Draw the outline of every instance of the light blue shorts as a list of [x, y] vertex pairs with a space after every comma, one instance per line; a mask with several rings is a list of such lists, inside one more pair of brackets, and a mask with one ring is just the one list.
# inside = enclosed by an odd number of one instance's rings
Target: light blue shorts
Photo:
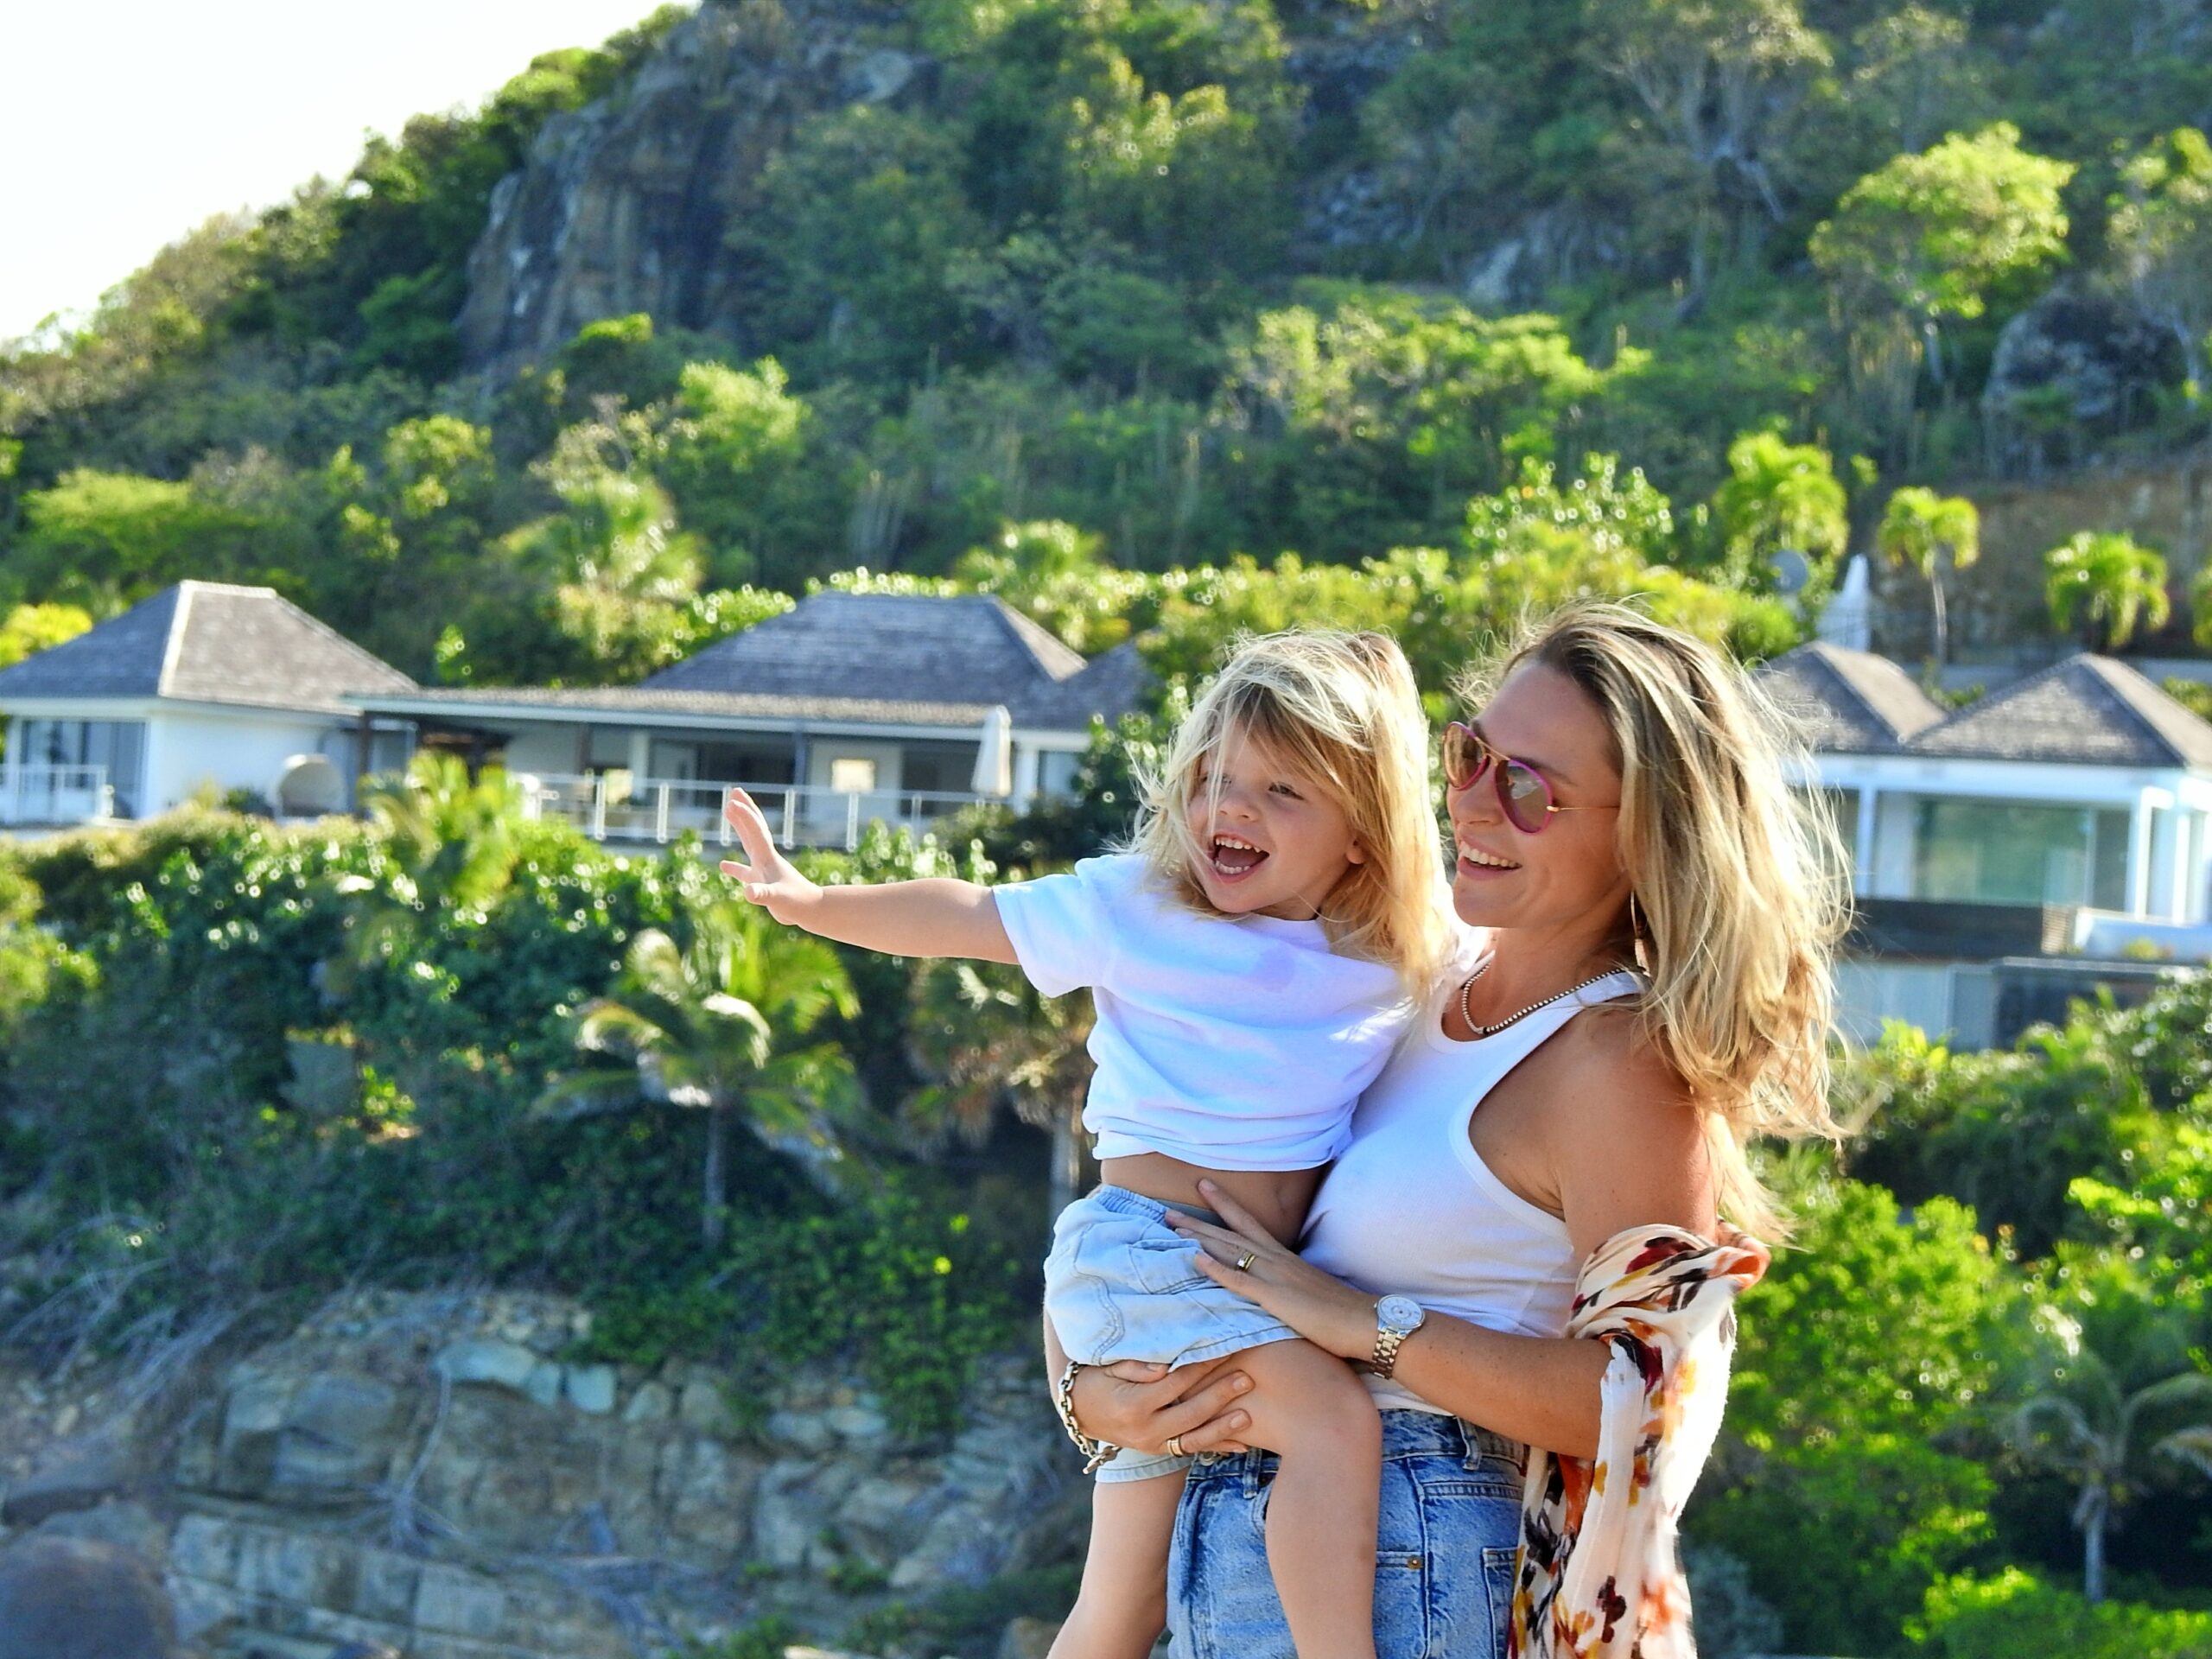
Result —
[[[1167, 1225], [1170, 1206], [1126, 1189], [1103, 1185], [1067, 1207], [1056, 1222], [1052, 1246], [1044, 1267], [1045, 1309], [1069, 1358], [1096, 1366], [1129, 1359], [1181, 1367], [1297, 1337], [1297, 1333], [1261, 1308], [1207, 1279], [1195, 1263], [1200, 1248]], [[1174, 1473], [1190, 1465], [1191, 1458], [1124, 1451], [1101, 1469], [1096, 1478], [1103, 1482], [1135, 1480]]]
[[[1459, 1420], [1404, 1408], [1382, 1412], [1382, 1456], [1374, 1611], [1377, 1659], [1503, 1659], [1519, 1540], [1525, 1447]], [[1168, 1619], [1174, 1659], [1296, 1659], [1267, 1556], [1265, 1518], [1277, 1459], [1256, 1451], [1199, 1459], [1181, 1497], [1168, 1567]]]

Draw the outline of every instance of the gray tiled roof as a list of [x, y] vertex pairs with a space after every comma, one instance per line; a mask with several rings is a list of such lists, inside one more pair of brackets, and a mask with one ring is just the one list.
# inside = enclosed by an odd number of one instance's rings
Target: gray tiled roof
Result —
[[410, 694], [369, 696], [357, 700], [370, 709], [404, 712], [419, 705], [487, 709], [512, 708], [552, 712], [605, 713], [632, 717], [643, 715], [715, 716], [733, 719], [844, 721], [874, 725], [979, 727], [992, 705], [956, 702], [916, 702], [857, 697], [809, 697], [657, 689], [652, 687], [557, 689], [554, 688], [435, 688]]
[[1110, 652], [1093, 664], [994, 595], [941, 597], [826, 592], [810, 596], [785, 614], [761, 622], [647, 678], [643, 689], [806, 699], [861, 699], [914, 704], [1007, 705], [1018, 726], [1079, 728], [1094, 713], [1111, 718], [1134, 707], [1142, 680], [1133, 653]]
[[2134, 670], [2113, 659], [2084, 653], [2076, 655], [1980, 699], [1910, 742], [1911, 753], [1958, 757], [2140, 766], [2212, 768], [2212, 728]]
[[117, 617], [0, 672], [0, 707], [12, 700], [38, 698], [162, 698], [187, 702], [346, 714], [346, 693], [411, 690], [415, 682], [267, 588], [187, 581], [158, 593]]
[[1766, 664], [1757, 672], [1760, 683], [1784, 710], [1797, 720], [1807, 741], [1816, 750], [1833, 753], [1877, 753], [1899, 752], [1918, 734], [1943, 721], [1946, 712], [1897, 664], [1880, 656], [1821, 642], [1799, 647]]

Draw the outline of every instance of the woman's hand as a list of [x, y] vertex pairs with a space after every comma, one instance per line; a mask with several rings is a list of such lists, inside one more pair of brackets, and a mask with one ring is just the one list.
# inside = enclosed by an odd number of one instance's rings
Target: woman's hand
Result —
[[801, 915], [820, 898], [821, 888], [791, 864], [774, 846], [772, 835], [760, 809], [746, 791], [733, 786], [726, 795], [724, 817], [744, 847], [745, 861], [724, 861], [719, 865], [721, 873], [740, 881], [745, 899], [763, 907], [779, 922], [804, 925]]
[[1237, 1452], [1248, 1448], [1236, 1435], [1249, 1427], [1249, 1415], [1233, 1402], [1252, 1388], [1249, 1376], [1234, 1368], [1233, 1357], [1172, 1371], [1158, 1364], [1127, 1362], [1104, 1367], [1087, 1367], [1078, 1373], [1073, 1387], [1074, 1415], [1085, 1434], [1114, 1446], [1153, 1454], [1165, 1452], [1172, 1437], [1183, 1452]]
[[1227, 1224], [1217, 1227], [1184, 1212], [1169, 1211], [1169, 1225], [1199, 1245], [1198, 1267], [1219, 1285], [1254, 1302], [1323, 1350], [1351, 1360], [1365, 1360], [1372, 1354], [1376, 1331], [1376, 1298], [1313, 1267], [1279, 1242], [1215, 1183], [1200, 1179], [1199, 1192]]

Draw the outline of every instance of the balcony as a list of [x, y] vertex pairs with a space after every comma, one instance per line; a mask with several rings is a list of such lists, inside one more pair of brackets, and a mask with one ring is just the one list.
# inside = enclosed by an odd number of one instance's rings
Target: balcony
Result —
[[990, 798], [969, 793], [877, 790], [854, 792], [818, 785], [711, 782], [686, 779], [633, 779], [620, 772], [592, 775], [518, 774], [528, 817], [563, 818], [596, 841], [665, 844], [689, 831], [714, 844], [727, 846], [735, 842], [721, 818], [721, 804], [729, 788], [743, 787], [759, 804], [781, 845], [855, 849], [868, 826], [878, 821], [922, 834], [951, 814]]
[[69, 826], [113, 819], [115, 801], [108, 768], [99, 766], [10, 766], [0, 769], [0, 823], [13, 826]]

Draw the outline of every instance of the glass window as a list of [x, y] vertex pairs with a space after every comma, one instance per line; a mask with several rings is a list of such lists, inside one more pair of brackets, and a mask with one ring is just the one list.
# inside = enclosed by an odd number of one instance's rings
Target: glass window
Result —
[[1916, 803], [1913, 897], [1929, 899], [2015, 905], [2085, 905], [2113, 909], [2126, 908], [2129, 818], [2127, 811], [2070, 805], [1971, 799], [1923, 799]]
[[118, 817], [135, 818], [143, 778], [145, 725], [142, 722], [45, 719], [23, 721], [10, 747], [16, 764], [24, 767], [66, 769], [66, 775], [41, 779], [30, 787], [74, 792], [91, 786], [90, 769], [99, 769], [113, 792], [113, 810]]
[[2094, 849], [2091, 893], [2088, 902], [2094, 908], [2121, 912], [2129, 911], [2128, 863], [2131, 836], [2131, 816], [2126, 810], [2106, 810], [2094, 813]]
[[1084, 759], [1081, 753], [1048, 750], [1040, 753], [1039, 762], [1039, 789], [1045, 796], [1065, 797], [1073, 794], [1076, 774]]

